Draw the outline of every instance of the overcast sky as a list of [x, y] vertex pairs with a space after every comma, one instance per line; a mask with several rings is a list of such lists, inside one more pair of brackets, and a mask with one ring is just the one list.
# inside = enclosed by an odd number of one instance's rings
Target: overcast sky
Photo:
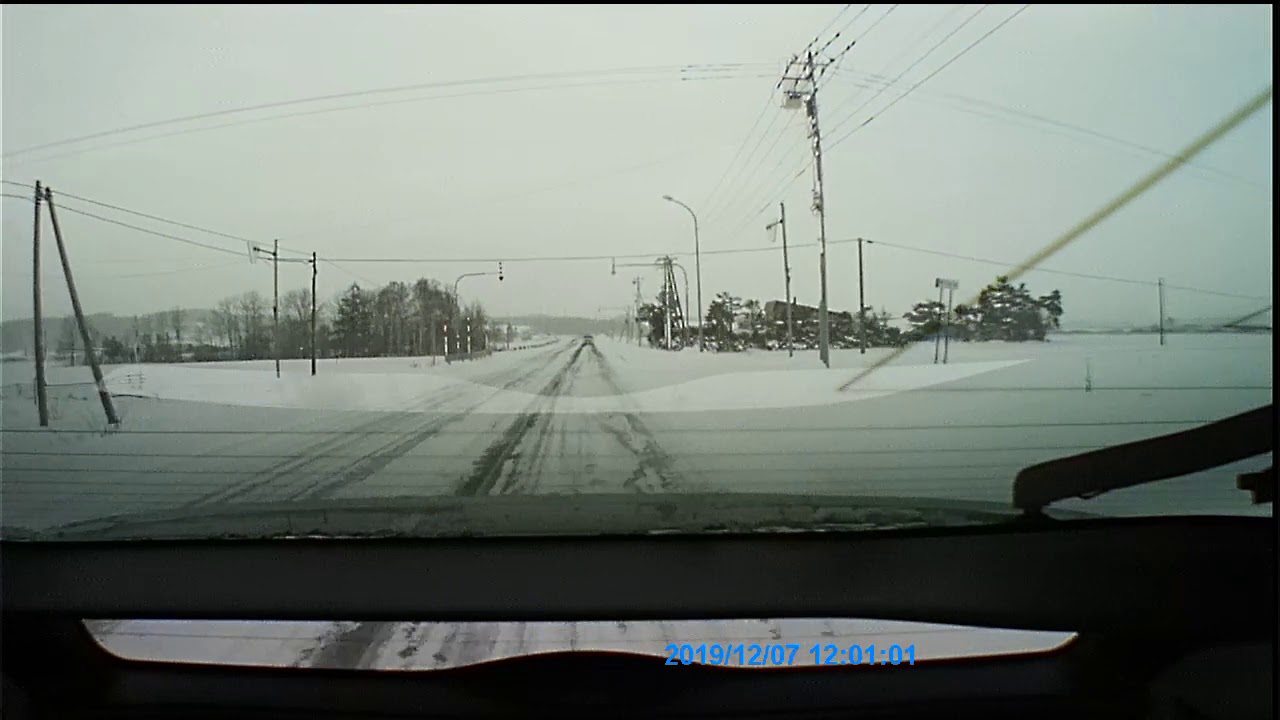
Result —
[[[3, 11], [3, 172], [7, 194], [36, 179], [74, 195], [338, 260], [319, 268], [322, 300], [350, 285], [432, 277], [450, 285], [460, 273], [496, 270], [490, 263], [360, 263], [359, 258], [505, 258], [506, 279], [464, 279], [461, 290], [499, 315], [530, 312], [587, 315], [633, 303], [637, 275], [647, 299], [659, 289], [659, 273], [604, 260], [521, 262], [518, 258], [676, 253], [694, 280], [693, 231], [690, 215], [661, 197], [672, 194], [699, 213], [704, 307], [720, 290], [764, 300], [783, 296], [781, 252], [724, 253], [771, 245], [765, 227], [785, 201], [795, 293], [802, 304], [818, 299], [817, 218], [811, 211], [812, 170], [788, 185], [809, 157], [802, 110], [782, 110], [773, 89], [787, 59], [822, 31], [844, 30], [827, 55], [859, 39], [820, 86], [829, 240], [865, 237], [867, 302], [898, 315], [932, 294], [935, 276], [957, 278], [966, 297], [1001, 271], [1000, 265], [926, 254], [920, 249], [1016, 264], [1106, 202], [1272, 82], [1271, 7], [1032, 6], [897, 103], [893, 101], [1021, 7], [984, 6], [224, 6], [4, 6]], [[1272, 280], [1272, 110], [1270, 105], [1174, 176], [1045, 263], [1044, 268], [1198, 288], [1262, 300], [1170, 290], [1168, 313], [1175, 318], [1248, 312], [1270, 301]], [[254, 289], [271, 294], [270, 270], [248, 262], [243, 243], [67, 199], [60, 217], [86, 311], [131, 314], [178, 307], [211, 307], [222, 297]], [[1025, 280], [1033, 292], [1063, 291], [1066, 324], [1156, 320], [1156, 289], [1144, 285], [1032, 272]], [[3, 316], [31, 315], [31, 205], [6, 197], [3, 204]], [[25, 152], [26, 148], [143, 124], [288, 100], [429, 83], [440, 87], [296, 104], [168, 124]], [[833, 244], [829, 249], [831, 306], [854, 309], [857, 301], [857, 245]], [[48, 225], [44, 226], [45, 312], [62, 316], [70, 307]], [[73, 208], [231, 250], [239, 256], [186, 245], [72, 213]], [[305, 265], [281, 267], [281, 291], [310, 282]]]

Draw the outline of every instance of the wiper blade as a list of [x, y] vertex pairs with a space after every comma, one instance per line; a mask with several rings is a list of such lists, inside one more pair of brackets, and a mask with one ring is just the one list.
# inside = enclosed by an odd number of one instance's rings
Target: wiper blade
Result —
[[[1159, 481], [1209, 469], [1272, 452], [1275, 441], [1274, 408], [1271, 404], [1193, 429], [1053, 460], [1023, 468], [1014, 479], [1013, 505], [1031, 515], [1038, 515], [1049, 503], [1074, 497], [1091, 498], [1105, 492]], [[1255, 492], [1255, 499], [1264, 496]]]

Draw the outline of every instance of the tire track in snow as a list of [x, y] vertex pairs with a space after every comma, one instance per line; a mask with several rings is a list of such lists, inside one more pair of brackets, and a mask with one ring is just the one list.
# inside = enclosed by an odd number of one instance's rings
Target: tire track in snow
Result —
[[[284, 496], [270, 498], [290, 500], [319, 498], [363, 481], [422, 443], [462, 419], [494, 396], [526, 382], [562, 354], [563, 350], [553, 354], [547, 362], [535, 364], [476, 402], [446, 416], [422, 420], [423, 415], [464, 397], [474, 391], [472, 384], [448, 387], [415, 412], [401, 412], [375, 419], [334, 433], [343, 436], [313, 442], [293, 453], [291, 457], [267, 466], [241, 481], [211, 492], [188, 505], [204, 505], [241, 500], [258, 491], [281, 489]], [[365, 446], [373, 435], [391, 433], [393, 437], [335, 467], [326, 467], [333, 455]], [[286, 488], [290, 479], [303, 475], [304, 484], [308, 475], [320, 476], [317, 481], [299, 488]], [[509, 376], [510, 370], [503, 370], [480, 380], [478, 386]]]
[[[671, 456], [664, 451], [654, 435], [636, 413], [624, 411], [615, 415], [622, 417], [625, 427], [619, 428], [609, 422], [610, 415], [599, 421], [601, 428], [614, 437], [619, 444], [636, 457], [637, 467], [623, 483], [624, 487], [641, 492], [671, 491], [682, 483]], [[626, 393], [619, 386], [610, 365], [601, 352], [593, 345], [591, 349], [596, 361], [600, 366], [604, 379], [619, 397], [625, 397]]]
[[[572, 346], [566, 345], [564, 349], [554, 352], [547, 361], [535, 364], [480, 401], [447, 418], [431, 421], [408, 437], [391, 442], [363, 456], [350, 466], [337, 480], [312, 487], [305, 492], [306, 497], [315, 497], [335, 492], [365, 479], [441, 430], [445, 426], [461, 419], [494, 396], [524, 383], [558, 361]], [[353, 668], [366, 666], [377, 659], [381, 647], [396, 638], [396, 630], [404, 623], [379, 622], [356, 622], [334, 632], [308, 653], [306, 660], [310, 667]], [[498, 641], [501, 625], [494, 625], [483, 640], [457, 640], [463, 625], [454, 624], [440, 641], [439, 648], [432, 657], [437, 667], [447, 663], [455, 652], [479, 653], [475, 659], [480, 660], [491, 654]], [[398, 653], [406, 668], [413, 664], [413, 659], [431, 635], [431, 624], [419, 633], [416, 623], [405, 630], [405, 646]], [[556, 373], [561, 378], [576, 360], [581, 350], [580, 345], [566, 366]], [[438, 407], [443, 399], [433, 404]]]
[[568, 361], [542, 389], [534, 399], [507, 428], [500, 437], [487, 448], [476, 462], [470, 475], [457, 489], [456, 494], [460, 496], [478, 496], [491, 494], [498, 485], [499, 481], [505, 479], [502, 490], [512, 487], [524, 471], [522, 459], [533, 460], [538, 458], [521, 458], [518, 451], [525, 436], [537, 426], [541, 434], [545, 434], [551, 418], [544, 410], [552, 404], [581, 356], [585, 346], [579, 343]]

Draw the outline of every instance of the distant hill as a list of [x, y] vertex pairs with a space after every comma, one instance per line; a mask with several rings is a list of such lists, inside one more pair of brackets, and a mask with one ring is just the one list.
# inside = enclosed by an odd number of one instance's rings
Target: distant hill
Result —
[[[33, 321], [30, 317], [25, 319], [7, 320], [0, 324], [0, 354], [34, 354], [34, 339]], [[108, 313], [87, 315], [88, 325], [101, 337], [116, 337], [122, 340], [132, 336], [134, 320], [133, 316], [118, 316]], [[64, 322], [74, 323], [74, 316], [59, 317], [45, 317], [44, 332], [49, 349], [55, 348], [62, 336]], [[190, 333], [201, 324], [208, 321], [212, 311], [199, 309], [183, 309], [184, 333]], [[171, 326], [163, 317], [164, 312], [139, 317], [147, 331], [157, 332], [162, 326], [167, 329]]]
[[621, 327], [622, 318], [591, 318], [538, 315], [528, 315], [526, 316], [507, 316], [495, 318], [499, 321], [519, 326], [526, 326], [537, 332], [558, 335], [602, 334]]
[[[529, 328], [536, 332], [557, 335], [603, 334], [621, 328], [622, 317], [605, 319], [538, 315], [498, 317], [501, 322]], [[0, 353], [23, 355], [33, 354], [33, 320], [28, 318], [4, 321], [0, 326]], [[88, 315], [89, 326], [102, 337], [114, 336], [122, 340], [132, 337], [134, 318], [130, 316], [119, 316], [107, 313]], [[50, 350], [56, 347], [63, 332], [63, 322], [75, 322], [71, 316], [46, 318], [44, 324], [46, 341]], [[200, 309], [184, 309], [184, 335], [194, 338], [196, 327], [210, 319], [211, 311]], [[170, 327], [164, 318], [165, 312], [141, 317], [147, 331], [153, 332]]]

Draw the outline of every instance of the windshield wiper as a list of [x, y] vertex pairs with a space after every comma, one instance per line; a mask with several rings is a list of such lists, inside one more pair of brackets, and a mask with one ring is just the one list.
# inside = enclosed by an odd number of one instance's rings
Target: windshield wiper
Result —
[[[1024, 468], [1016, 476], [1013, 488], [1013, 505], [1029, 516], [1040, 516], [1048, 503], [1071, 498], [1093, 498], [1105, 492], [1186, 475], [1272, 452], [1275, 442], [1274, 405], [1268, 405], [1192, 429], [1048, 461]], [[1254, 503], [1274, 502], [1274, 468], [1240, 476], [1237, 487], [1253, 492]]]

